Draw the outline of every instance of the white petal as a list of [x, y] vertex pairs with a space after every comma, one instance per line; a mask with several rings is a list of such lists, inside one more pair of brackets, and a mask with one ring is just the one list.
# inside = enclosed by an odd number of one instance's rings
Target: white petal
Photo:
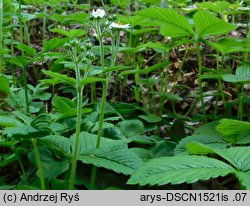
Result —
[[96, 9], [98, 10], [93, 10], [92, 12], [92, 16], [95, 18], [103, 18], [105, 15], [105, 11], [102, 9]]
[[130, 27], [130, 25], [129, 24], [121, 25], [114, 22], [112, 22], [110, 26], [110, 28], [123, 29], [129, 29]]
[[95, 11], [97, 10], [92, 10], [92, 16], [95, 18], [99, 17], [98, 16], [97, 12]]
[[105, 11], [102, 9], [97, 9], [98, 16], [101, 18], [103, 18], [105, 15]]

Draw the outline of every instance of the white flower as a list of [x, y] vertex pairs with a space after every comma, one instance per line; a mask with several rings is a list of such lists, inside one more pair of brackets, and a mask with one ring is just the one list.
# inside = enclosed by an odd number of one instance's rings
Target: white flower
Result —
[[125, 25], [114, 23], [116, 22], [112, 22], [109, 27], [111, 28], [118, 29], [129, 29], [130, 28], [130, 24], [123, 24]]
[[98, 9], [96, 10], [92, 10], [92, 16], [95, 18], [103, 18], [105, 15], [105, 11], [102, 9]]

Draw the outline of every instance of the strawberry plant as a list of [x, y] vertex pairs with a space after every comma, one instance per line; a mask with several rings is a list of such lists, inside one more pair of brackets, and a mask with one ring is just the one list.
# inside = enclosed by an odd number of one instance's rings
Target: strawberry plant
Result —
[[184, 0], [172, 1], [146, 0], [124, 1], [38, 0], [0, 0], [0, 189], [71, 189], [200, 189], [249, 189], [250, 124], [249, 119], [249, 42], [250, 38], [249, 25], [249, 1], [198, 1]]

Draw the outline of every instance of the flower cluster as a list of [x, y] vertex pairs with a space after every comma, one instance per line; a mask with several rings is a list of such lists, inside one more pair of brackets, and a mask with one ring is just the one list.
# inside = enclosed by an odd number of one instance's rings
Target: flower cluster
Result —
[[88, 63], [89, 61], [93, 62], [96, 57], [95, 56], [90, 50], [92, 48], [92, 44], [88, 42], [83, 42], [80, 40], [75, 38], [70, 41], [70, 42], [65, 44], [64, 47], [72, 61], [80, 63], [80, 62], [84, 63]]

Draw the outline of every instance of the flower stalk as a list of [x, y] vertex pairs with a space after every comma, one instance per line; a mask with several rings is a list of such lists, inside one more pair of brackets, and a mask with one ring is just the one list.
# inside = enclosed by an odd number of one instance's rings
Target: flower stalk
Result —
[[[111, 66], [112, 68], [115, 64], [117, 55], [120, 43], [120, 30], [122, 29], [126, 29], [130, 27], [129, 25], [121, 25], [114, 23], [115, 18], [114, 16], [110, 17], [110, 20], [102, 32], [100, 25], [100, 19], [105, 15], [100, 16], [97, 18], [93, 15], [92, 11], [92, 16], [97, 19], [96, 20], [96, 27], [97, 37], [99, 41], [100, 48], [100, 52], [101, 66], [103, 72], [105, 68], [104, 61], [104, 54], [103, 35], [104, 31], [108, 28], [113, 29], [114, 31], [114, 35], [112, 35], [111, 55], [112, 59], [111, 62]], [[101, 107], [99, 119], [99, 124], [98, 128], [97, 137], [96, 148], [99, 148], [101, 144], [102, 131], [103, 127], [104, 115], [105, 111], [105, 107], [107, 96], [108, 86], [112, 75], [112, 71], [110, 72], [102, 74], [105, 75], [105, 80], [103, 83], [102, 98], [101, 103]], [[91, 176], [91, 180], [90, 189], [94, 189], [95, 185], [97, 169], [94, 165], [93, 167]], [[106, 13], [104, 12], [100, 12], [100, 13], [104, 14]]]
[[76, 77], [77, 105], [76, 127], [74, 147], [72, 158], [70, 175], [69, 178], [69, 190], [70, 190], [74, 189], [74, 185], [76, 172], [77, 164], [77, 158], [79, 151], [79, 146], [81, 129], [82, 107], [82, 103], [83, 99], [82, 95], [85, 84], [81, 84], [81, 74], [80, 63], [86, 63], [85, 69], [84, 70], [84, 74], [83, 78], [87, 77], [87, 71], [91, 63], [94, 58], [94, 56], [91, 52], [87, 51], [91, 48], [91, 45], [83, 45], [79, 40], [75, 39], [72, 39], [70, 43], [65, 45], [65, 49], [67, 50], [69, 57], [70, 55], [71, 60], [74, 64], [75, 73]]

